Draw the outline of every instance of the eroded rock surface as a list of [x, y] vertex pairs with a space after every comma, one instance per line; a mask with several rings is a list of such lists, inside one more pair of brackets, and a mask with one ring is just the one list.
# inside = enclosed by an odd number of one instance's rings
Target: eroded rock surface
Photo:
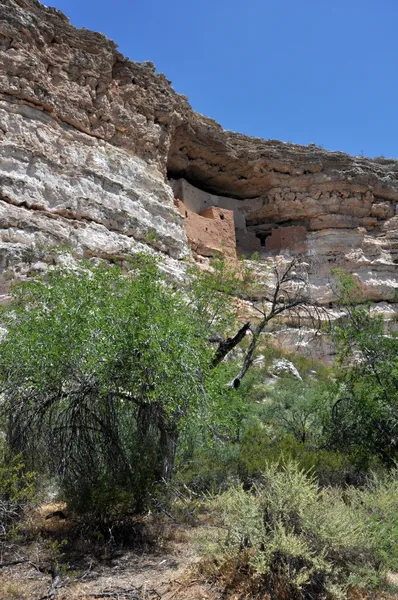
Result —
[[[111, 257], [128, 255], [145, 245], [166, 256], [169, 266], [177, 272], [190, 250], [184, 229], [185, 212], [192, 215], [186, 230], [196, 252], [207, 255], [220, 250], [234, 256], [233, 218], [237, 253], [259, 252], [270, 265], [280, 253], [287, 257], [299, 253], [308, 258], [313, 289], [320, 302], [329, 303], [334, 299], [329, 287], [330, 269], [337, 266], [356, 275], [366, 295], [378, 303], [383, 314], [395, 315], [398, 280], [398, 161], [348, 156], [339, 152], [329, 152], [311, 145], [306, 147], [250, 137], [222, 129], [215, 121], [192, 111], [186, 97], [175, 93], [165, 75], [156, 73], [153, 63], [135, 63], [122, 56], [114, 43], [101, 34], [73, 27], [60, 11], [45, 7], [35, 0], [1, 0], [0, 13], [0, 293], [6, 293], [9, 281], [22, 269], [21, 264], [37, 262], [48, 246], [70, 245], [78, 254]], [[169, 185], [171, 179], [209, 202], [196, 211], [194, 204], [186, 210], [175, 202], [176, 184]]]
[[[168, 145], [167, 129], [173, 118], [173, 103], [179, 100], [163, 76], [155, 76], [153, 66], [130, 63], [117, 52], [115, 44], [100, 34], [73, 28], [59, 11], [45, 7], [34, 0], [24, 1], [4, 0], [0, 5], [0, 292], [6, 293], [10, 281], [26, 270], [26, 266], [45, 262], [48, 247], [71, 247], [78, 256], [99, 256], [107, 258], [126, 256], [148, 246], [164, 254], [171, 268], [178, 271], [178, 261], [188, 255], [188, 247], [182, 218], [175, 207], [173, 193], [164, 176]], [[161, 125], [154, 123], [167, 112], [167, 120]]]

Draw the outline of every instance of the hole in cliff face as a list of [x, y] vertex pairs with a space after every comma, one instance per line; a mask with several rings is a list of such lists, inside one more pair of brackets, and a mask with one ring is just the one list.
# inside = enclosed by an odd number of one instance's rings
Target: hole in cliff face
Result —
[[220, 214], [220, 219], [223, 220], [225, 219], [223, 218], [225, 218], [223, 214]]
[[266, 237], [270, 234], [262, 233], [256, 233], [255, 235], [260, 241], [260, 245], [261, 247], [265, 247], [266, 243]]

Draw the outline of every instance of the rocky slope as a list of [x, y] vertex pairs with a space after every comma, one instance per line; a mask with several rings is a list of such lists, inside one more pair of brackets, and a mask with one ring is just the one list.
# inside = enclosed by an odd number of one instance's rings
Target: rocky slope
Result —
[[[185, 97], [175, 93], [165, 75], [156, 73], [153, 63], [134, 63], [120, 55], [115, 44], [101, 34], [74, 28], [63, 14], [34, 0], [1, 0], [0, 13], [0, 293], [6, 294], [11, 279], [48, 259], [50, 246], [69, 245], [80, 255], [111, 257], [129, 255], [146, 244], [166, 255], [169, 269], [181, 270], [181, 260], [190, 253], [184, 227], [184, 215], [178, 211], [168, 179], [184, 179], [201, 191], [232, 199], [245, 219], [247, 233], [258, 239], [261, 253], [271, 263], [279, 253], [287, 255], [300, 251], [311, 259], [312, 281], [318, 298], [328, 303], [332, 298], [327, 286], [330, 268], [338, 266], [356, 274], [368, 296], [379, 303], [383, 312], [394, 316], [398, 274], [398, 161], [352, 157], [345, 154], [250, 137], [224, 130], [214, 121], [194, 112]], [[300, 246], [289, 245], [290, 229], [283, 232], [284, 227], [300, 228]]]

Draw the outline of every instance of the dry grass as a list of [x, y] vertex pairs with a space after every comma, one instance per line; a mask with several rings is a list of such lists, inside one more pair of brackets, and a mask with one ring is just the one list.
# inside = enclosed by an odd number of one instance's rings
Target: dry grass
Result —
[[398, 600], [398, 592], [395, 590], [397, 589], [394, 585], [391, 589], [384, 592], [366, 592], [361, 589], [351, 589], [348, 596], [348, 600]]
[[[43, 505], [28, 514], [25, 522], [26, 538], [14, 549], [17, 557], [25, 557], [28, 562], [0, 569], [0, 600], [39, 600], [46, 596], [52, 581], [50, 570], [55, 561], [60, 561], [61, 586], [57, 591], [56, 600], [78, 600], [113, 589], [116, 594], [110, 598], [115, 600], [123, 589], [141, 589], [143, 596], [147, 600], [158, 596], [163, 600], [218, 600], [222, 598], [232, 600], [256, 599], [271, 600], [267, 594], [253, 588], [246, 572], [237, 572], [233, 565], [226, 565], [220, 578], [219, 567], [212, 559], [201, 559], [196, 551], [196, 539], [212, 525], [212, 516], [208, 513], [201, 515], [199, 526], [194, 527], [174, 522], [164, 515], [141, 517], [140, 526], [148, 528], [156, 542], [156, 546], [134, 550], [102, 546], [102, 552], [96, 552], [96, 546], [89, 541], [76, 555], [76, 533], [81, 524], [77, 518], [69, 514], [64, 504], [51, 502]], [[349, 600], [398, 600], [398, 596], [391, 587], [391, 594], [366, 594], [358, 590], [351, 590]], [[283, 586], [275, 582], [275, 587], [278, 591], [278, 600], [291, 600]], [[46, 519], [48, 515], [56, 511], [63, 511], [67, 516], [66, 520], [55, 517]], [[59, 547], [60, 540], [70, 539], [75, 545], [70, 548]], [[398, 583], [398, 574], [389, 574], [390, 584]]]
[[49, 502], [41, 505], [30, 511], [26, 516], [25, 523], [29, 533], [34, 537], [40, 534], [46, 533], [56, 535], [65, 533], [70, 529], [72, 524], [71, 519], [61, 519], [57, 517], [46, 519], [47, 516], [58, 511], [65, 512], [67, 515], [67, 507], [65, 503], [57, 502]]
[[[148, 590], [142, 596], [149, 600], [159, 594], [162, 600], [214, 600], [221, 596], [212, 594], [211, 587], [205, 580], [199, 581], [196, 575], [192, 575], [192, 567], [199, 559], [191, 539], [191, 527], [173, 521], [165, 515], [140, 517], [114, 526], [115, 535], [118, 528], [133, 526], [153, 540], [151, 544], [139, 543], [137, 550], [111, 544], [109, 540], [97, 541], [86, 536], [83, 519], [70, 515], [65, 504], [52, 502], [44, 504], [28, 513], [22, 527], [23, 535], [12, 547], [12, 553], [6, 558], [10, 562], [18, 558], [26, 562], [0, 569], [0, 600], [38, 600], [46, 596], [52, 582], [51, 569], [57, 564], [61, 574], [61, 587], [57, 589], [56, 600], [79, 600], [109, 590], [114, 590], [117, 599], [117, 590], [134, 589]], [[46, 520], [48, 515], [57, 511], [63, 511], [67, 518], [61, 519], [55, 516]], [[150, 590], [155, 590], [156, 594], [151, 595]]]
[[34, 600], [43, 597], [46, 593], [51, 583], [51, 577], [38, 572], [33, 566], [25, 564], [8, 568], [3, 568], [0, 572], [0, 600]]

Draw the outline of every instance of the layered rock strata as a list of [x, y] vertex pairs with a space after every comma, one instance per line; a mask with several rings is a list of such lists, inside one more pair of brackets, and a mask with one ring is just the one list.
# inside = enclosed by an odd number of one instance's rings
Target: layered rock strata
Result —
[[196, 253], [207, 255], [222, 251], [227, 254], [259, 252], [270, 265], [280, 254], [287, 257], [299, 253], [308, 258], [314, 292], [323, 303], [334, 301], [329, 285], [330, 269], [337, 266], [355, 274], [366, 295], [379, 304], [380, 311], [394, 316], [398, 277], [398, 161], [383, 159], [372, 160], [323, 150], [312, 145], [306, 147], [255, 138], [224, 130], [214, 121], [192, 111], [186, 97], [175, 93], [165, 75], [156, 73], [153, 63], [135, 63], [122, 56], [114, 43], [101, 34], [74, 28], [63, 14], [34, 0], [1, 0], [0, 15], [0, 293], [6, 294], [10, 280], [23, 272], [23, 265], [46, 261], [48, 247], [71, 246], [79, 256], [125, 257], [146, 245], [165, 256], [170, 269], [177, 273], [189, 252], [186, 231]]
[[[164, 77], [155, 76], [153, 66], [130, 63], [117, 52], [115, 44], [100, 34], [73, 28], [64, 15], [33, 0], [22, 1], [5, 0], [0, 5], [0, 294], [7, 292], [10, 281], [24, 273], [30, 265], [43, 266], [50, 254], [48, 247], [71, 247], [78, 256], [123, 257], [148, 246], [164, 254], [171, 269], [180, 270], [178, 261], [188, 255], [188, 247], [182, 218], [174, 205], [174, 195], [164, 176], [168, 149], [167, 122], [162, 125], [155, 123], [164, 113], [173, 120], [173, 98], [177, 98]], [[147, 116], [143, 115], [140, 107], [146, 107]]]

